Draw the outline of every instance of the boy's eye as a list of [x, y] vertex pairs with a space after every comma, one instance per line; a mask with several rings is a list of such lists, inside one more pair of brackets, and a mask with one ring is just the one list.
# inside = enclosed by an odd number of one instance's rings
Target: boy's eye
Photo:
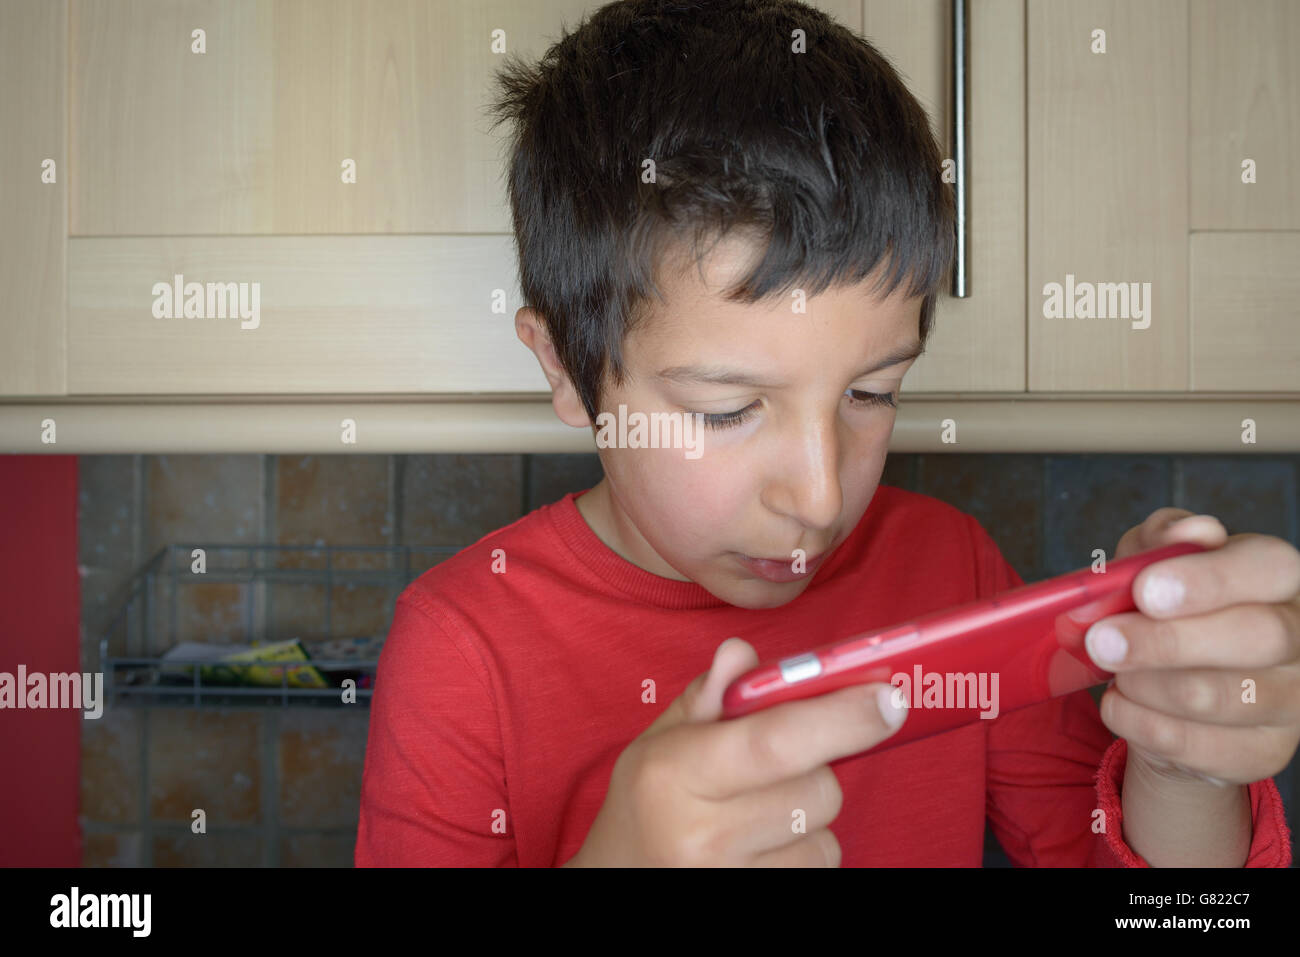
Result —
[[891, 407], [895, 407], [895, 398], [894, 393], [875, 393], [850, 389], [845, 393], [854, 405], [867, 406], [879, 405]]
[[707, 428], [714, 429], [719, 429], [737, 426], [747, 419], [757, 408], [760, 402], [756, 401], [748, 406], [734, 412], [722, 413], [703, 413], [703, 421]]
[[[749, 418], [757, 409], [760, 403], [757, 401], [737, 411], [725, 413], [703, 413], [704, 424], [711, 429], [721, 429], [737, 426]], [[895, 407], [895, 393], [875, 393], [850, 389], [845, 392], [852, 404], [860, 407], [879, 406]]]

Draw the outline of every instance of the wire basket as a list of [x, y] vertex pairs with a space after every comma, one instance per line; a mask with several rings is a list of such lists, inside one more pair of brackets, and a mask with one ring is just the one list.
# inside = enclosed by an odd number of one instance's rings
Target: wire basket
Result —
[[[332, 707], [354, 702], [369, 707], [379, 652], [398, 596], [419, 574], [460, 550], [460, 546], [300, 546], [173, 543], [162, 548], [132, 576], [120, 595], [120, 607], [99, 639], [99, 657], [108, 701], [145, 705], [278, 706], [302, 705]], [[216, 683], [203, 672], [214, 663], [210, 658], [163, 656], [184, 641], [260, 646], [295, 639], [307, 647], [336, 648], [350, 640], [369, 654], [321, 658], [312, 653], [306, 663], [220, 664], [221, 670], [249, 676], [252, 668], [279, 668], [282, 674], [279, 686]], [[330, 682], [326, 687], [294, 687], [291, 678], [307, 664]], [[188, 667], [190, 674], [179, 681], [174, 672]]]

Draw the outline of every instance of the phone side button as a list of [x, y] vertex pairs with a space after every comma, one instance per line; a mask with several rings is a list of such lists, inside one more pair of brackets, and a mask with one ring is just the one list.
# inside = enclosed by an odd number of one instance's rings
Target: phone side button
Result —
[[848, 641], [832, 650], [829, 656], [830, 665], [838, 673], [876, 659], [898, 647], [892, 644], [900, 639], [914, 639], [918, 637], [917, 629], [911, 622], [887, 630], [883, 632]]
[[779, 666], [782, 677], [787, 684], [792, 684], [816, 677], [822, 673], [822, 667], [819, 657], [814, 653], [807, 653], [802, 655], [780, 661]]

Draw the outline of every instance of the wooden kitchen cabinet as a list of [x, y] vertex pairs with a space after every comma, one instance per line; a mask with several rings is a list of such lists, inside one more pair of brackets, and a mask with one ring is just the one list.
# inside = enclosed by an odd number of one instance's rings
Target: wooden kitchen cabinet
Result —
[[[386, 3], [237, 0], [219, 7], [151, 2], [96, 4], [72, 2], [72, 159], [68, 387], [73, 394], [542, 393], [548, 390], [534, 358], [515, 338], [512, 319], [520, 303], [506, 201], [501, 133], [489, 137], [484, 107], [491, 74], [501, 61], [488, 46], [493, 29], [504, 29], [509, 48], [537, 56], [559, 31], [600, 4], [568, 1], [465, 3], [455, 0], [398, 0]], [[942, 297], [931, 346], [908, 380], [911, 390], [1020, 390], [1024, 384], [1024, 321], [1014, 305], [1023, 286], [1023, 0], [988, 0], [974, 20], [973, 149], [973, 289], [968, 301]], [[946, 94], [952, 54], [947, 0], [823, 0], [825, 11], [872, 38], [907, 76], [946, 144], [951, 113]], [[225, 320], [159, 319], [149, 313], [150, 288], [179, 274], [188, 282], [259, 282], [263, 314], [256, 330]], [[357, 184], [340, 183], [340, 162], [356, 160]], [[204, 28], [207, 53], [191, 53], [191, 31]]]
[[[0, 41], [21, 82], [2, 108], [10, 136], [1, 141], [0, 270], [7, 296], [0, 308], [0, 396], [545, 394], [536, 360], [515, 338], [512, 319], [521, 303], [504, 184], [504, 128], [491, 135], [484, 106], [501, 57], [490, 48], [494, 30], [503, 30], [507, 49], [533, 59], [602, 0], [230, 0], [217, 5], [190, 0], [13, 0], [0, 6]], [[1300, 191], [1285, 165], [1300, 147], [1300, 72], [1289, 52], [1300, 45], [1300, 6], [1286, 0], [970, 0], [970, 297], [940, 296], [933, 338], [905, 384], [912, 393], [1300, 391], [1294, 262], [1300, 233]], [[817, 5], [879, 46], [926, 108], [940, 143], [952, 155], [950, 0], [821, 0]], [[1144, 330], [1123, 319], [1047, 319], [1042, 287], [1070, 280], [1083, 283], [1151, 283], [1151, 322]], [[259, 284], [261, 315], [256, 330], [233, 318], [156, 318], [153, 289], [178, 275], [201, 284]], [[34, 156], [55, 158], [60, 182], [42, 186], [33, 174]], [[1247, 155], [1258, 163], [1258, 183], [1241, 185], [1239, 163]], [[1106, 30], [1106, 54], [1090, 50], [1095, 29]], [[341, 180], [344, 160], [356, 162], [356, 184]], [[207, 52], [192, 52], [195, 30], [202, 30]]]
[[[1300, 73], [1292, 53], [1300, 41], [1300, 6], [1289, 0], [1028, 0], [1029, 171], [1028, 376], [1030, 392], [1300, 391], [1300, 303], [1295, 276], [1300, 224], [1300, 191], [1294, 182], [1294, 157], [1300, 145]], [[1100, 284], [1127, 284], [1131, 298], [1126, 311], [1118, 288], [1090, 318], [1045, 316], [1045, 289], [1048, 283], [1092, 284], [1102, 304]], [[1258, 182], [1242, 182], [1242, 162], [1254, 159]], [[1095, 52], [1096, 31], [1105, 31], [1106, 52]]]

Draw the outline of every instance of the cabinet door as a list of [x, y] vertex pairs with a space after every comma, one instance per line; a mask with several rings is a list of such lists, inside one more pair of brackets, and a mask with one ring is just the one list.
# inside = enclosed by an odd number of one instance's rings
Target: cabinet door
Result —
[[65, 393], [65, 272], [68, 172], [65, 153], [67, 12], [64, 0], [6, 0], [0, 4], [0, 68], [4, 79], [0, 103], [0, 304], [0, 396], [46, 396]]
[[1182, 391], [1188, 389], [1188, 10], [1186, 0], [1032, 0], [1027, 8], [1029, 269], [1027, 287], [1029, 383], [1030, 391]]
[[[573, 26], [594, 4], [586, 0], [467, 2], [460, 0], [233, 0], [220, 4], [142, 0], [102, 3], [74, 0], [72, 8], [72, 157], [77, 174], [72, 196], [69, 389], [77, 394], [515, 393], [547, 390], [535, 358], [515, 337], [512, 317], [521, 304], [502, 166], [504, 128], [491, 135], [484, 105], [505, 52], [533, 58], [545, 51], [562, 21]], [[185, 316], [176, 302], [156, 317], [157, 289], [178, 277], [182, 291], [193, 281], [220, 301], [228, 289], [259, 289], [260, 319], [249, 323], [226, 313]]]
[[1192, 0], [1190, 7], [1191, 79], [1190, 181], [1192, 241], [1190, 255], [1191, 387], [1196, 390], [1300, 391], [1300, 188], [1295, 158], [1300, 154], [1300, 66], [1294, 54], [1300, 46], [1300, 5], [1290, 0]]
[[[931, 342], [908, 376], [906, 391], [1022, 391], [1025, 387], [1025, 320], [1023, 302], [1025, 275], [1025, 0], [977, 0], [969, 5], [970, 161], [970, 296], [956, 299], [946, 289], [939, 299]], [[952, 158], [952, 57], [951, 0], [863, 0], [863, 32], [892, 62], [930, 115], [932, 128], [947, 157]]]

